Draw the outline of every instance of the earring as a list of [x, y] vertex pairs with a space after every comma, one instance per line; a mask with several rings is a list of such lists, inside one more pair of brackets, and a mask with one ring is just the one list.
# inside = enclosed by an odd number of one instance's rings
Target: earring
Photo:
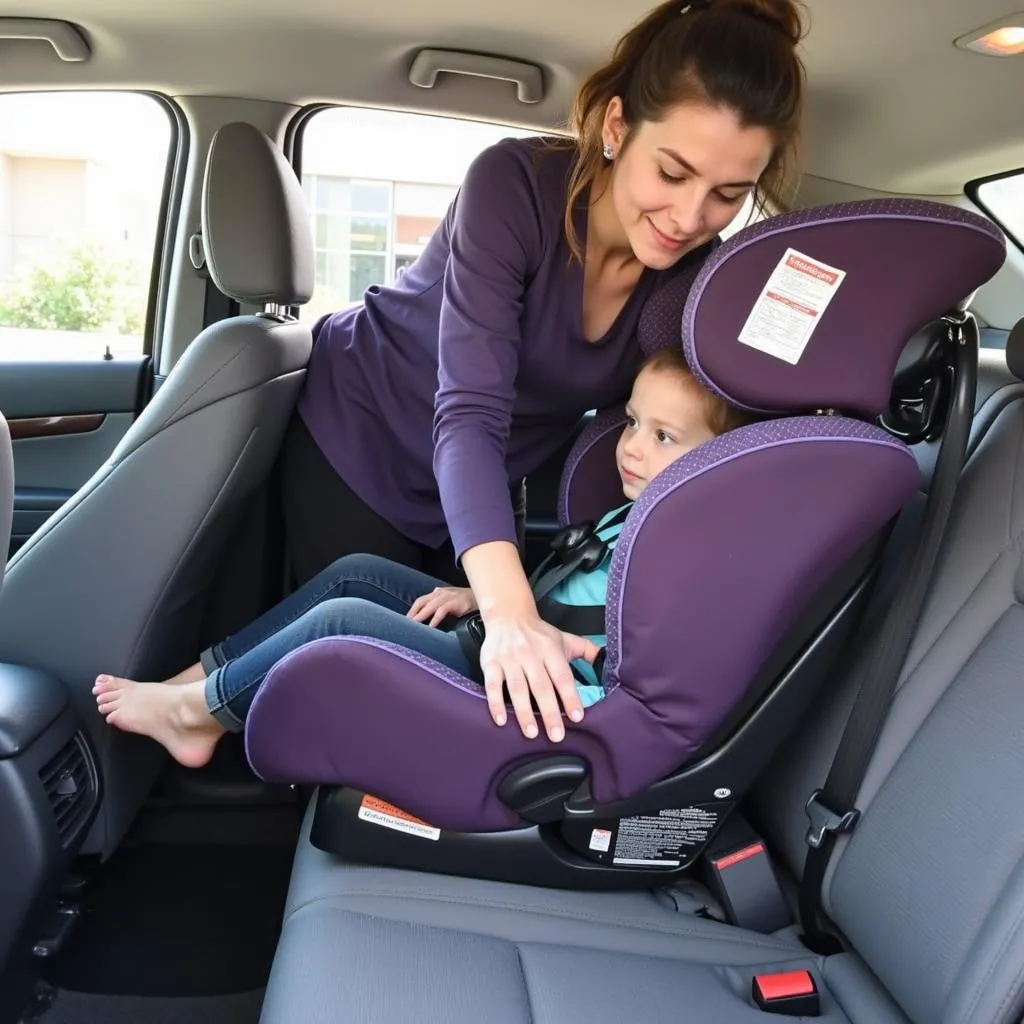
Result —
[[614, 151], [611, 145], [607, 144], [603, 148], [603, 155], [605, 159], [610, 160], [614, 159]]

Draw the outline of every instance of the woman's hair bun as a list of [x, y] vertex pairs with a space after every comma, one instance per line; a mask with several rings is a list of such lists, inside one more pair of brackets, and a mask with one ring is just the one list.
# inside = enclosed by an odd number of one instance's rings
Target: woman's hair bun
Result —
[[795, 47], [805, 35], [803, 22], [801, 5], [794, 0], [711, 0], [706, 5], [702, 3], [701, 7], [708, 10], [721, 10], [731, 8], [770, 24], [784, 35]]

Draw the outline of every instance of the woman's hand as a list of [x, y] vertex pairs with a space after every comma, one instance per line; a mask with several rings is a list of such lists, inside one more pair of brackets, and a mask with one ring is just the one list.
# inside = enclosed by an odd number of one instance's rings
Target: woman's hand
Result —
[[541, 619], [516, 547], [505, 540], [482, 543], [464, 552], [462, 563], [478, 601], [486, 636], [479, 655], [489, 710], [496, 724], [504, 726], [508, 717], [504, 693], [506, 687], [519, 725], [527, 739], [539, 735], [531, 700], [531, 693], [539, 710], [546, 733], [552, 742], [560, 742], [565, 736], [559, 701], [572, 721], [579, 722], [584, 715], [569, 662], [581, 657], [593, 663], [600, 651], [592, 641], [559, 630]]
[[583, 718], [583, 710], [569, 665], [570, 661], [581, 657], [592, 663], [600, 651], [592, 641], [559, 630], [533, 614], [499, 615], [485, 618], [486, 633], [480, 656], [489, 710], [497, 725], [506, 725], [507, 712], [504, 694], [506, 686], [519, 727], [527, 738], [536, 738], [538, 731], [530, 694], [536, 702], [546, 733], [552, 742], [560, 742], [565, 736], [559, 701], [572, 721], [577, 722]]
[[407, 617], [420, 622], [428, 620], [431, 627], [436, 627], [448, 616], [458, 617], [469, 613], [478, 607], [471, 588], [451, 587], [437, 587], [431, 592], [416, 599], [407, 613]]

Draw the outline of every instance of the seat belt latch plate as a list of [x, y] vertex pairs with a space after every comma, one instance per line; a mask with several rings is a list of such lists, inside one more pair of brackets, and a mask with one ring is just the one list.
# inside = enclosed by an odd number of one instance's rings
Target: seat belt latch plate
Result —
[[818, 789], [813, 792], [805, 804], [805, 810], [810, 822], [806, 838], [807, 845], [814, 849], [820, 848], [829, 834], [849, 833], [855, 827], [860, 817], [860, 811], [855, 809], [838, 815], [820, 800], [822, 791]]

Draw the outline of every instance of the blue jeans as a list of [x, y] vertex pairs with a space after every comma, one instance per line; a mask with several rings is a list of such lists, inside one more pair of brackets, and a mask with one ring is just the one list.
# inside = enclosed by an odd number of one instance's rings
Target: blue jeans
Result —
[[201, 654], [200, 661], [207, 674], [206, 699], [210, 714], [229, 731], [241, 731], [253, 699], [269, 670], [288, 653], [317, 638], [361, 634], [416, 650], [466, 676], [471, 671], [455, 635], [405, 617], [415, 599], [445, 582], [378, 556], [359, 554], [344, 556], [248, 626]]

